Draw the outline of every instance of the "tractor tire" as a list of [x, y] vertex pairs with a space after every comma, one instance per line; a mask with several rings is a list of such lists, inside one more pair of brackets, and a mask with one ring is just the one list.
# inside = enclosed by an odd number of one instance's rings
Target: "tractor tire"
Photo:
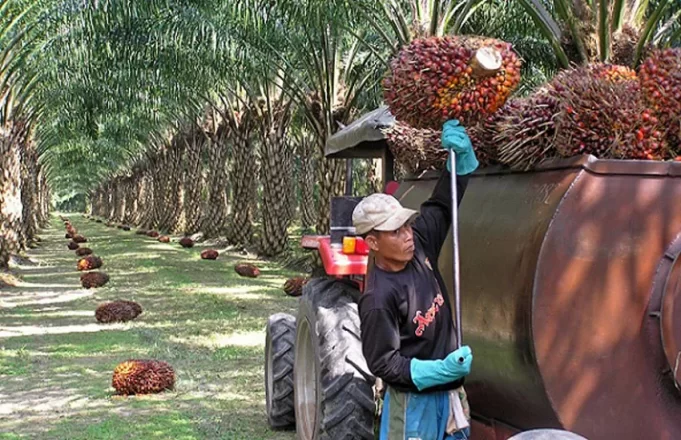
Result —
[[265, 372], [266, 406], [268, 423], [272, 429], [293, 429], [295, 425], [294, 396], [294, 380], [293, 376], [294, 366], [294, 347], [296, 332], [296, 319], [291, 315], [280, 312], [269, 317], [266, 328]]
[[360, 439], [373, 440], [376, 407], [373, 386], [376, 378], [370, 373], [363, 355], [360, 336], [360, 323], [356, 299], [359, 294], [357, 289], [340, 280], [320, 278], [309, 281], [304, 287], [300, 301], [295, 348], [294, 391], [297, 436], [299, 440], [342, 440]]

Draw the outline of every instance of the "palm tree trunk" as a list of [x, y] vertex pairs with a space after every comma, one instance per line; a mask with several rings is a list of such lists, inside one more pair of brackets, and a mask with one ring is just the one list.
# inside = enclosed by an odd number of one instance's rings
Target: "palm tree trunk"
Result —
[[22, 226], [23, 234], [27, 243], [32, 242], [37, 234], [39, 225], [38, 218], [37, 189], [37, 180], [38, 176], [37, 171], [37, 153], [35, 145], [32, 141], [26, 142], [22, 160], [22, 197], [23, 213]]
[[180, 134], [176, 141], [172, 143], [172, 147], [170, 151], [170, 159], [172, 166], [172, 173], [169, 179], [169, 202], [166, 221], [167, 225], [166, 229], [170, 232], [178, 233], [182, 229], [181, 220], [181, 215], [183, 211], [183, 180], [182, 178], [185, 147]]
[[206, 139], [204, 133], [197, 128], [193, 132], [190, 138], [186, 140], [185, 149], [186, 155], [184, 173], [184, 190], [183, 215], [184, 221], [183, 234], [190, 235], [199, 231], [201, 220], [201, 207], [200, 198], [203, 187], [202, 182], [201, 165], [202, 149]]
[[171, 160], [170, 155], [170, 146], [166, 146], [160, 154], [156, 175], [157, 179], [155, 182], [155, 199], [154, 203], [155, 215], [155, 225], [158, 229], [167, 230], [168, 224], [168, 213], [170, 209], [169, 204], [172, 198], [170, 194], [170, 181], [173, 177]]
[[243, 122], [234, 133], [233, 140], [233, 161], [231, 169], [232, 193], [232, 201], [233, 209], [228, 223], [227, 240], [232, 244], [240, 246], [246, 246], [252, 243], [253, 233], [253, 211], [255, 207], [258, 170], [255, 151], [251, 141], [250, 134], [251, 128], [248, 122]]
[[50, 202], [50, 193], [45, 174], [42, 168], [42, 166], [38, 165], [38, 178], [39, 204], [39, 208], [38, 221], [39, 227], [43, 228], [47, 227], [49, 222]]
[[207, 181], [208, 199], [202, 224], [201, 230], [205, 233], [207, 237], [216, 237], [223, 229], [227, 216], [227, 194], [226, 190], [227, 180], [227, 163], [229, 152], [226, 141], [228, 136], [231, 132], [227, 126], [223, 124], [214, 138], [209, 141], [208, 149], [211, 159], [210, 168], [208, 174]]
[[[345, 160], [333, 159], [325, 159], [322, 152], [322, 156], [318, 162], [318, 174], [317, 181], [319, 185], [319, 196], [317, 208], [318, 215], [317, 226], [317, 233], [322, 234], [328, 234], [330, 230], [330, 205], [332, 197], [342, 195], [344, 191], [345, 173], [346, 169]], [[319, 147], [323, 153], [324, 140], [320, 140]]]
[[0, 128], [0, 234], [3, 238], [0, 244], [0, 268], [7, 268], [10, 255], [20, 250], [20, 239], [23, 207], [21, 197], [21, 147], [24, 135], [22, 124], [15, 122]]
[[261, 174], [261, 184], [263, 188], [262, 205], [262, 229], [260, 237], [260, 252], [265, 256], [274, 256], [282, 253], [286, 250], [288, 242], [288, 230], [291, 220], [288, 214], [289, 210], [287, 205], [290, 201], [286, 194], [289, 190], [287, 183], [291, 177], [285, 174], [290, 171], [290, 163], [292, 159], [289, 143], [284, 140], [290, 116], [288, 105], [284, 108], [275, 110], [276, 114], [266, 117], [269, 121], [264, 126], [261, 132], [262, 143], [261, 148], [262, 167]]
[[301, 141], [298, 146], [300, 162], [300, 167], [299, 182], [301, 198], [300, 206], [301, 214], [301, 223], [304, 228], [308, 229], [315, 225], [317, 220], [317, 212], [315, 208], [314, 191], [315, 177], [314, 166], [316, 150], [308, 138], [301, 139]]

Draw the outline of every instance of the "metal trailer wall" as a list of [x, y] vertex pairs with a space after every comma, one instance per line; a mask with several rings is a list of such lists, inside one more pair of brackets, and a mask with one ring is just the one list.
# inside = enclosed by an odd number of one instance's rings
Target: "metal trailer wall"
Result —
[[[472, 346], [474, 357], [472, 372], [466, 383], [475, 417], [490, 425], [510, 426], [520, 430], [536, 428], [561, 428], [576, 432], [591, 440], [632, 439], [681, 440], [681, 399], [674, 376], [681, 380], [681, 300], [681, 259], [676, 259], [681, 249], [681, 163], [668, 162], [597, 160], [588, 156], [560, 161], [529, 172], [511, 172], [487, 168], [474, 174], [460, 208], [461, 278], [464, 343]], [[432, 174], [404, 182], [396, 195], [406, 206], [417, 208], [431, 193], [437, 176]], [[438, 263], [443, 275], [451, 272], [451, 246], [444, 246]], [[473, 438], [486, 437], [474, 425]], [[451, 277], [446, 277], [451, 296]]]

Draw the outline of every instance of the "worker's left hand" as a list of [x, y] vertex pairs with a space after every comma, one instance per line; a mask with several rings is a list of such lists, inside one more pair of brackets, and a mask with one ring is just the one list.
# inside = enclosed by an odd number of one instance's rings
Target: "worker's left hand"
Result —
[[[456, 162], [456, 175], [462, 175], [469, 174], [476, 170], [479, 164], [474, 151], [472, 143], [463, 126], [455, 118], [446, 122], [443, 126], [441, 139], [443, 148], [449, 150], [454, 151]], [[448, 169], [451, 173], [451, 164], [448, 159], [447, 164]]]

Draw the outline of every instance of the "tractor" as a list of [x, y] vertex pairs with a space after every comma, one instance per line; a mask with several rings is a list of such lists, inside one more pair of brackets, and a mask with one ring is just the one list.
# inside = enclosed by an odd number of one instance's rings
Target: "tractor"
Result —
[[[677, 309], [681, 315], [681, 203], [681, 162], [600, 160], [588, 155], [545, 162], [531, 171], [518, 172], [493, 165], [474, 172], [459, 211], [463, 337], [474, 353], [473, 370], [465, 381], [472, 412], [472, 440], [496, 440], [544, 438], [632, 439], [681, 439], [681, 325], [674, 324]], [[360, 239], [355, 238], [354, 252], [343, 251], [343, 237], [352, 236], [351, 212], [360, 199], [347, 196], [333, 199], [330, 236], [302, 238], [302, 246], [319, 252], [327, 276], [312, 279], [303, 289], [297, 317], [280, 313], [269, 317], [266, 330], [265, 374], [267, 419], [272, 428], [295, 427], [299, 440], [374, 439], [377, 410], [377, 383], [362, 354], [357, 304], [370, 261]], [[417, 209], [430, 195], [440, 173], [433, 171], [405, 178], [399, 185], [392, 180], [393, 159], [381, 130], [395, 121], [384, 106], [368, 114], [331, 137], [326, 146], [327, 158], [382, 158], [384, 187], [407, 207]], [[453, 248], [444, 245], [438, 263], [451, 295]]]

